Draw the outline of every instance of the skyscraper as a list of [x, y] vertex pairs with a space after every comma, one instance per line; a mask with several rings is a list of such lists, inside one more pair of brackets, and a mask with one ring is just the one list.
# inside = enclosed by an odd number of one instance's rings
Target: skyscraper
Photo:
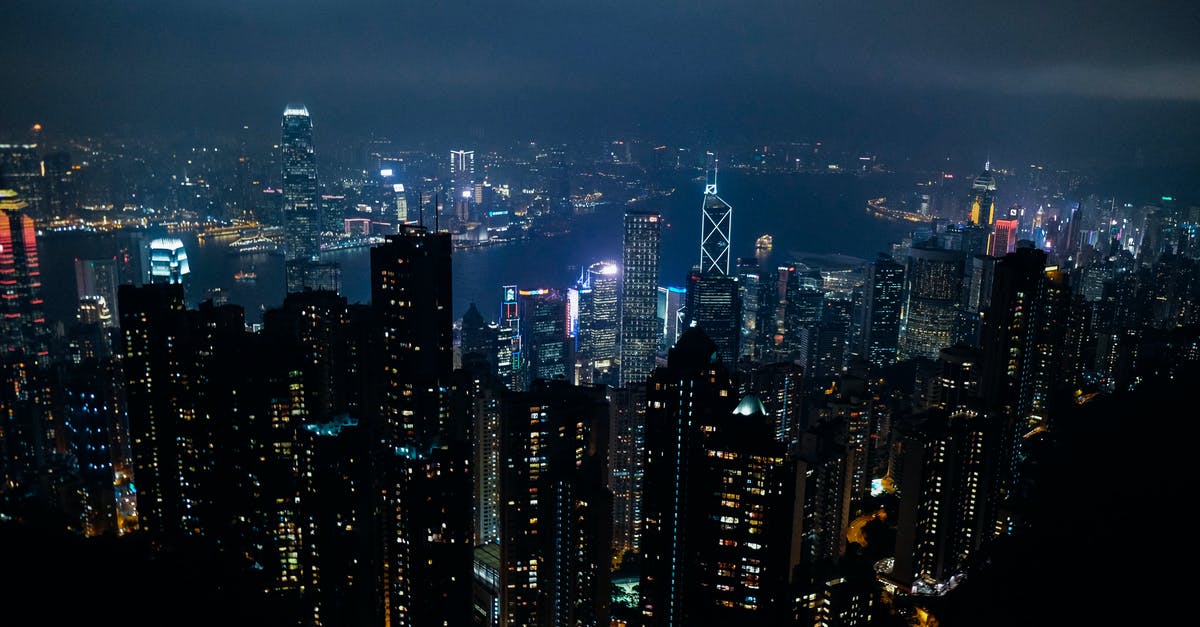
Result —
[[990, 171], [990, 161], [985, 164], [985, 170], [973, 181], [970, 199], [969, 219], [972, 224], [985, 226], [991, 225], [994, 220], [996, 182], [991, 170]]
[[449, 193], [455, 208], [455, 217], [461, 224], [471, 220], [470, 209], [474, 194], [475, 172], [475, 151], [463, 150], [451, 150], [450, 155], [449, 182]]
[[993, 225], [993, 232], [989, 241], [988, 256], [1001, 257], [1015, 249], [1019, 224], [1019, 207], [1014, 205], [1004, 218], [996, 220]]
[[540, 379], [547, 380], [566, 379], [570, 369], [568, 365], [569, 351], [567, 332], [567, 300], [562, 292], [552, 289], [520, 290], [521, 304], [521, 336], [524, 355], [525, 387]]
[[187, 328], [182, 285], [176, 284], [152, 284], [140, 288], [123, 284], [119, 289], [119, 306], [122, 313], [120, 326], [131, 444], [138, 497], [139, 527], [161, 537], [187, 533], [196, 526], [188, 505], [194, 501], [185, 496], [195, 478], [187, 471], [191, 438], [182, 431], [192, 425], [183, 417], [192, 413], [189, 406], [180, 403], [190, 379], [173, 375], [181, 372], [188, 357], [182, 342]]
[[655, 370], [647, 386], [646, 441], [643, 511], [643, 568], [639, 591], [644, 625], [681, 625], [706, 624], [740, 618], [760, 618], [767, 624], [777, 624], [778, 602], [789, 571], [792, 508], [789, 499], [796, 481], [785, 464], [786, 446], [775, 438], [765, 411], [756, 397], [746, 396], [739, 405], [729, 371], [713, 357], [718, 347], [698, 328], [688, 328], [670, 351], [667, 366]]
[[953, 335], [961, 300], [964, 255], [961, 251], [939, 249], [922, 245], [913, 247], [910, 251], [906, 275], [907, 291], [906, 322], [900, 349], [900, 358], [905, 359], [920, 357], [936, 359], [941, 349], [953, 344]]
[[313, 125], [307, 108], [302, 104], [288, 104], [283, 115], [280, 147], [282, 167], [283, 216], [285, 224], [285, 258], [289, 263], [287, 271], [289, 285], [298, 284], [293, 275], [305, 272], [305, 263], [319, 252], [320, 235], [325, 226], [320, 209], [317, 180], [316, 160], [313, 141]]
[[529, 392], [509, 395], [505, 400], [502, 426], [500, 499], [501, 517], [501, 625], [607, 625], [611, 560], [611, 503], [606, 474], [609, 412], [603, 389], [578, 387], [564, 381], [538, 381]]
[[1031, 247], [1019, 247], [995, 264], [990, 305], [983, 318], [980, 390], [986, 409], [994, 414], [1000, 428], [994, 445], [998, 453], [999, 464], [994, 473], [997, 478], [993, 497], [998, 508], [993, 532], [999, 534], [1012, 532], [1013, 519], [1003, 511], [1006, 501], [1020, 497], [1023, 452], [1022, 444], [1029, 433], [1052, 426], [1053, 396], [1063, 380], [1063, 339], [1068, 309], [1067, 274], [1056, 266], [1046, 266], [1047, 253]]
[[3, 359], [20, 358], [43, 364], [48, 363], [48, 343], [49, 333], [43, 312], [42, 283], [34, 219], [26, 213], [27, 204], [11, 190], [0, 190], [0, 297], [0, 350]]
[[592, 382], [594, 373], [603, 374], [616, 362], [619, 325], [619, 267], [614, 263], [601, 261], [593, 264], [583, 271], [574, 291], [578, 310], [577, 323], [575, 329], [577, 360], [581, 372], [580, 381]]
[[372, 305], [380, 319], [383, 389], [378, 437], [384, 454], [379, 466], [378, 492], [385, 522], [381, 527], [385, 547], [381, 565], [382, 612], [395, 624], [427, 624], [439, 617], [454, 623], [465, 620], [469, 610], [472, 527], [471, 450], [464, 434], [450, 424], [446, 391], [453, 363], [451, 296], [451, 245], [449, 233], [429, 231], [419, 226], [408, 226], [371, 251]]
[[890, 256], [882, 255], [868, 265], [864, 283], [862, 315], [862, 341], [861, 354], [873, 365], [881, 367], [896, 362], [897, 354], [904, 282], [904, 266], [894, 261]]
[[652, 370], [661, 330], [656, 323], [657, 290], [660, 259], [661, 217], [657, 212], [630, 211], [625, 214], [623, 245], [623, 289], [621, 311], [621, 365], [620, 384], [624, 387], [631, 383], [644, 382]]
[[722, 359], [732, 371], [740, 355], [741, 325], [741, 296], [736, 276], [730, 275], [730, 241], [732, 221], [732, 207], [717, 195], [715, 156], [712, 160], [711, 169], [704, 191], [700, 248], [700, 264], [688, 275], [685, 315], [685, 326], [701, 328], [717, 346]]
[[701, 275], [717, 274], [722, 276], [729, 275], [732, 216], [732, 207], [717, 195], [717, 173], [716, 160], [714, 155], [711, 170], [707, 175], [702, 206], [702, 221], [700, 251], [700, 271]]
[[740, 352], [741, 326], [741, 302], [737, 278], [715, 272], [704, 274], [693, 271], [689, 274], [686, 294], [685, 327], [695, 327], [701, 329], [717, 345], [720, 358], [731, 370], [735, 368]]
[[185, 280], [191, 272], [186, 250], [182, 241], [177, 238], [160, 238], [152, 240], [149, 244], [150, 254], [150, 279], [152, 283], [185, 284]]
[[520, 310], [518, 298], [518, 289], [516, 285], [502, 286], [501, 314], [498, 326], [497, 349], [497, 371], [501, 382], [511, 390], [518, 391], [522, 389], [523, 355], [520, 331]]
[[77, 297], [81, 299], [88, 297], [102, 297], [113, 315], [113, 325], [119, 318], [119, 313], [116, 309], [117, 305], [117, 287], [119, 283], [118, 276], [117, 264], [115, 259], [75, 259], [75, 265]]

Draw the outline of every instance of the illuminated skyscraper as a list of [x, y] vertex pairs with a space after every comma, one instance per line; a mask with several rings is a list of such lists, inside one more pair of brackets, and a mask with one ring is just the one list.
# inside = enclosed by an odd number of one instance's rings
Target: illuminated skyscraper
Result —
[[904, 266], [896, 262], [889, 256], [881, 255], [879, 259], [868, 264], [864, 284], [861, 328], [862, 340], [861, 354], [872, 364], [882, 367], [895, 362], [897, 357], [904, 282]]
[[149, 245], [150, 251], [150, 277], [152, 283], [185, 284], [185, 280], [191, 272], [186, 250], [182, 241], [177, 238], [160, 238], [151, 241]]
[[689, 274], [686, 296], [685, 327], [698, 327], [717, 345], [720, 358], [731, 370], [735, 368], [740, 354], [741, 324], [741, 301], [736, 277], [718, 273], [702, 274], [694, 271]]
[[581, 372], [581, 382], [592, 382], [594, 373], [602, 374], [614, 365], [617, 355], [618, 330], [620, 325], [618, 300], [620, 283], [618, 265], [610, 262], [596, 262], [583, 272], [577, 285], [573, 290], [573, 305], [578, 308], [575, 329], [577, 361]]
[[625, 213], [623, 245], [623, 289], [621, 311], [621, 365], [620, 384], [624, 387], [631, 383], [644, 382], [652, 370], [661, 330], [656, 323], [657, 293], [660, 260], [661, 216], [656, 212], [632, 212]]
[[960, 251], [939, 249], [926, 246], [914, 246], [910, 251], [906, 275], [907, 289], [906, 323], [900, 347], [900, 359], [909, 359], [920, 357], [936, 359], [941, 349], [953, 344], [953, 335], [961, 299], [964, 254]]
[[663, 346], [668, 347], [673, 345], [684, 328], [684, 314], [687, 289], [673, 286], [663, 287], [659, 286], [658, 291], [658, 300], [657, 315], [661, 325], [661, 341]]
[[566, 380], [570, 369], [568, 365], [569, 351], [567, 331], [567, 300], [562, 292], [552, 289], [520, 290], [521, 304], [521, 336], [524, 355], [523, 363], [525, 370], [524, 380], [526, 388], [537, 380]]
[[463, 150], [451, 150], [450, 155], [449, 182], [449, 193], [455, 208], [455, 217], [461, 222], [466, 222], [470, 220], [470, 207], [474, 198], [475, 172], [475, 151]]
[[970, 208], [969, 219], [972, 224], [988, 226], [994, 222], [996, 181], [990, 169], [990, 161], [985, 164], [985, 169], [973, 182], [970, 200]]
[[[304, 104], [289, 104], [283, 113], [281, 144], [283, 215], [285, 226], [285, 259], [290, 262], [295, 260], [306, 261], [318, 253], [321, 233], [324, 227], [319, 201], [316, 162], [313, 140], [313, 123]], [[289, 264], [288, 269], [289, 283], [293, 283], [291, 274], [304, 271], [304, 264]]]
[[520, 307], [518, 299], [518, 289], [516, 285], [502, 286], [501, 314], [498, 326], [497, 347], [497, 372], [501, 382], [511, 390], [518, 391], [523, 389], [523, 355], [520, 326]]
[[993, 229], [989, 242], [988, 255], [995, 257], [1001, 257], [1015, 250], [1019, 225], [1019, 216], [1020, 208], [1014, 204], [1003, 219], [998, 219], [994, 222]]
[[712, 160], [710, 173], [704, 191], [699, 267], [689, 274], [686, 297], [685, 326], [699, 327], [718, 347], [721, 358], [732, 371], [740, 355], [741, 325], [741, 297], [737, 277], [729, 274], [732, 215], [732, 207], [717, 195], [717, 171], [715, 158], [710, 154]]
[[717, 195], [717, 168], [714, 156], [711, 169], [707, 176], [702, 207], [702, 220], [700, 254], [700, 274], [705, 275], [714, 274], [724, 276], [729, 275], [732, 216], [732, 207]]
[[27, 204], [11, 190], [0, 190], [0, 298], [0, 359], [7, 361], [12, 359], [27, 360], [42, 364], [48, 363], [48, 345], [49, 333], [43, 312], [42, 283], [34, 219], [26, 213]]

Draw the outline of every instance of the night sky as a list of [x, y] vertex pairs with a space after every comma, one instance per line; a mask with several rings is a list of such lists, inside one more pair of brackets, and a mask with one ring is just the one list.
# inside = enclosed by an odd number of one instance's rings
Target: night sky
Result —
[[1182, 153], [1200, 138], [1200, 2], [978, 0], [953, 3], [900, 0], [813, 2], [481, 1], [434, 3], [358, 0], [143, 0], [91, 1], [7, 0], [0, 24], [0, 77], [7, 93], [0, 104], [0, 128], [10, 133], [36, 122], [64, 132], [92, 133], [189, 129], [220, 132], [246, 125], [274, 128], [287, 100], [306, 102], [323, 133], [379, 132], [421, 139], [590, 133], [711, 134], [731, 141], [839, 137], [847, 142], [888, 142], [919, 153], [969, 145], [971, 151], [1026, 151], [1077, 156], [1089, 153], [1163, 155]]

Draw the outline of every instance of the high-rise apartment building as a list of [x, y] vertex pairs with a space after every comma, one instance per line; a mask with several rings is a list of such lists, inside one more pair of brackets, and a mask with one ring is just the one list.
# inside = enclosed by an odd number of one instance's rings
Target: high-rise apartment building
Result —
[[500, 600], [502, 625], [608, 625], [611, 558], [611, 502], [606, 473], [609, 413], [603, 389], [576, 387], [566, 381], [536, 381], [528, 392], [511, 394], [505, 398], [502, 428], [500, 498], [501, 521]]

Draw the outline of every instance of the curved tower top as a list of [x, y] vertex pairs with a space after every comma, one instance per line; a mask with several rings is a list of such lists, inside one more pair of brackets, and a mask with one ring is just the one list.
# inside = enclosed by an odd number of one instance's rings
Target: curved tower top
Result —
[[286, 105], [283, 115], [286, 117], [291, 116], [298, 116], [309, 117], [309, 113], [306, 107], [303, 103], [290, 103]]

